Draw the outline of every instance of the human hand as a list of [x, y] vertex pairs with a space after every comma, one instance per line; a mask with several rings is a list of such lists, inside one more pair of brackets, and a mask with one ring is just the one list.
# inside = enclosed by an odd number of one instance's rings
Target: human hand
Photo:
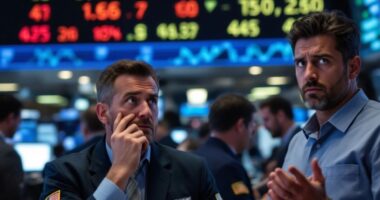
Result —
[[112, 149], [113, 159], [111, 168], [106, 177], [115, 183], [123, 190], [128, 178], [136, 171], [139, 165], [141, 154], [147, 147], [149, 143], [142, 130], [140, 130], [138, 126], [132, 122], [135, 116], [133, 113], [123, 117], [119, 112], [114, 122], [114, 131], [111, 136], [110, 145]]
[[290, 167], [289, 171], [292, 175], [287, 174], [284, 170], [278, 168], [270, 174], [268, 184], [269, 189], [268, 193], [273, 200], [284, 200], [288, 199], [297, 200], [323, 200], [327, 199], [325, 188], [325, 179], [319, 166], [315, 158], [311, 163], [313, 175], [307, 179], [296, 167]]

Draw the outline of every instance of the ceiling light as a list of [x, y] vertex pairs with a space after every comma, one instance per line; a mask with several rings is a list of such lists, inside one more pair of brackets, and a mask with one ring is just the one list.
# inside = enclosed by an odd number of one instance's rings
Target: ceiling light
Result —
[[37, 103], [42, 104], [49, 104], [63, 106], [67, 106], [68, 104], [68, 102], [66, 98], [62, 96], [58, 95], [38, 95], [36, 99]]
[[278, 87], [257, 87], [252, 89], [250, 94], [248, 95], [248, 99], [251, 101], [253, 101], [265, 99], [269, 97], [270, 96], [274, 95], [278, 95], [281, 91], [282, 90]]
[[90, 83], [90, 77], [86, 76], [80, 76], [78, 79], [78, 83], [83, 85], [86, 84]]
[[195, 88], [187, 90], [186, 94], [187, 96], [187, 100], [189, 104], [198, 105], [206, 103], [208, 94], [207, 90], [203, 88]]
[[252, 75], [257, 75], [261, 74], [263, 70], [262, 71], [262, 67], [257, 66], [253, 66], [249, 68], [249, 73]]
[[270, 85], [284, 85], [289, 83], [289, 78], [285, 76], [272, 76], [274, 77], [269, 77], [267, 80], [267, 84]]
[[83, 111], [88, 109], [90, 105], [90, 103], [88, 99], [84, 98], [77, 98], [74, 103], [74, 107], [78, 110]]
[[71, 71], [63, 70], [65, 71], [60, 71], [58, 72], [58, 76], [59, 78], [64, 80], [71, 79], [73, 75], [72, 71]]
[[0, 92], [13, 92], [18, 90], [18, 84], [14, 83], [0, 83]]

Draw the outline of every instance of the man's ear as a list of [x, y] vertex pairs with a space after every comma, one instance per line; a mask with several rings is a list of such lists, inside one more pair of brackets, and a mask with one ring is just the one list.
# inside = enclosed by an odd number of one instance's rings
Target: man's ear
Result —
[[98, 119], [105, 125], [107, 124], [107, 120], [108, 120], [107, 118], [109, 106], [107, 104], [103, 103], [97, 103], [96, 106], [96, 111]]
[[244, 130], [245, 130], [246, 126], [245, 125], [244, 120], [243, 118], [239, 118], [235, 124], [236, 129], [239, 133]]
[[353, 79], [352, 80], [357, 78], [360, 72], [361, 68], [361, 60], [359, 56], [355, 56], [355, 57], [349, 60], [348, 63], [348, 71], [349, 79]]

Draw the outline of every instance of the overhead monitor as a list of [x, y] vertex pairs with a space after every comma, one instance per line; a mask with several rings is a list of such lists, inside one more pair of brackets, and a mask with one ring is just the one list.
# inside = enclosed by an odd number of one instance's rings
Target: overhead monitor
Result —
[[237, 66], [266, 65], [276, 66], [290, 64], [292, 60], [292, 53], [285, 36], [295, 19], [306, 14], [327, 9], [340, 9], [344, 2], [338, 2], [327, 0], [211, 0], [179, 0], [167, 1], [147, 0], [125, 1], [118, 0], [106, 1], [74, 0], [54, 1], [48, 0], [38, 1], [13, 0], [2, 2], [2, 15], [7, 17], [0, 18], [0, 26], [2, 30], [0, 34], [0, 70], [39, 69], [89, 69], [102, 69], [113, 61], [126, 58], [145, 61], [158, 68], [165, 67], [197, 67], [202, 66], [209, 67], [216, 66], [233, 67]]
[[362, 50], [361, 52], [364, 58], [369, 58], [373, 56], [379, 56], [380, 54], [380, 1], [376, 0], [357, 0], [355, 1], [351, 1], [353, 13], [352, 13], [354, 18], [358, 23], [361, 34], [361, 38]]

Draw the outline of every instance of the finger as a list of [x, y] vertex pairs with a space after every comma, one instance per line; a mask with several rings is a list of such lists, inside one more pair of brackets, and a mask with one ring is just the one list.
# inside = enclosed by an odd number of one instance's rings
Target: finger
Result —
[[122, 119], [122, 114], [120, 111], [117, 115], [116, 119], [114, 120], [113, 127], [115, 127], [116, 128], [118, 124], [119, 124], [121, 119]]
[[321, 168], [320, 168], [317, 160], [315, 159], [313, 159], [311, 163], [312, 170], [313, 174], [313, 180], [316, 181], [320, 182], [320, 183], [324, 184], [325, 180], [325, 179], [322, 172]]
[[275, 170], [275, 174], [276, 174], [274, 181], [280, 185], [280, 187], [284, 189], [285, 190], [287, 190], [292, 186], [293, 182], [292, 178], [285, 173], [282, 169], [279, 168]]
[[274, 172], [270, 172], [269, 176], [268, 177], [268, 181], [270, 181], [274, 179], [275, 177], [275, 173]]
[[280, 198], [271, 188], [268, 192], [269, 195], [272, 200], [282, 200], [282, 198]]
[[131, 123], [133, 124], [131, 124], [124, 130], [123, 131], [124, 134], [128, 134], [133, 135], [136, 137], [141, 137], [139, 136], [144, 135], [143, 131], [140, 129], [139, 128], [137, 124]]
[[144, 152], [145, 152], [145, 151], [147, 148], [149, 143], [146, 137], [140, 137], [135, 139], [137, 140], [136, 141], [141, 144], [141, 151]]
[[299, 185], [305, 185], [310, 184], [307, 178], [308, 177], [306, 177], [296, 168], [292, 166], [289, 168], [289, 172], [294, 175], [295, 178]]
[[285, 199], [290, 198], [291, 194], [279, 186], [276, 182], [272, 181], [273, 182], [268, 183], [268, 186], [272, 191], [278, 199]]
[[119, 133], [126, 129], [127, 125], [131, 122], [135, 115], [133, 114], [129, 114], [129, 115], [122, 117], [122, 118], [119, 123], [116, 124], [116, 128], [115, 128], [114, 132]]

